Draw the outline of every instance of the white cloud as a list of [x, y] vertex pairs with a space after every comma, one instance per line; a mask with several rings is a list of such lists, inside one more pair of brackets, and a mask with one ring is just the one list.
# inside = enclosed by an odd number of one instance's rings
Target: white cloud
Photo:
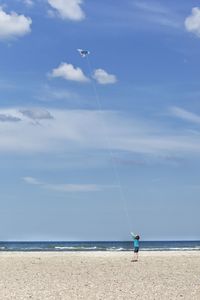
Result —
[[23, 0], [23, 1], [25, 4], [26, 5], [30, 7], [32, 7], [34, 4], [35, 3], [31, 0]]
[[171, 114], [186, 121], [192, 122], [193, 123], [200, 124], [200, 116], [191, 112], [188, 111], [179, 107], [171, 107], [170, 110]]
[[141, 22], [141, 26], [145, 26], [145, 22], [149, 26], [150, 22], [152, 25], [153, 23], [157, 25], [158, 24], [162, 26], [170, 28], [170, 27], [175, 29], [177, 28], [181, 28], [181, 23], [180, 16], [178, 16], [175, 12], [171, 10], [166, 6], [162, 4], [161, 4], [157, 1], [144, 1], [140, 0], [138, 1], [134, 1], [133, 4], [134, 5], [136, 9], [135, 16], [142, 20], [144, 22]]
[[93, 78], [100, 84], [113, 84], [117, 82], [117, 80], [116, 76], [112, 74], [108, 74], [105, 70], [101, 69], [97, 69], [94, 71]]
[[48, 0], [49, 5], [54, 9], [55, 9], [59, 17], [60, 17], [63, 19], [67, 19], [75, 21], [80, 21], [84, 19], [85, 17], [85, 15], [82, 9], [81, 8], [81, 4], [84, 2], [81, 0]]
[[164, 15], [170, 12], [169, 11], [166, 7], [165, 7], [161, 5], [161, 4], [157, 2], [158, 3], [154, 2], [154, 4], [151, 0], [151, 3], [143, 1], [139, 0], [141, 1], [134, 1], [133, 3], [136, 8], [143, 10], [147, 12], [158, 14], [162, 14]]
[[195, 6], [192, 10], [191, 16], [190, 14], [185, 20], [185, 26], [186, 30], [195, 34], [200, 37], [200, 8], [196, 7]]
[[0, 109], [0, 114], [16, 116], [21, 118], [21, 122], [0, 122], [0, 152], [27, 153], [55, 153], [53, 154], [68, 151], [72, 153], [75, 151], [101, 151], [113, 150], [114, 151], [127, 151], [144, 155], [159, 155], [164, 156], [169, 155], [178, 156], [183, 155], [200, 154], [200, 141], [197, 135], [190, 132], [177, 129], [163, 128], [160, 123], [153, 125], [147, 121], [136, 119], [125, 114], [109, 111], [69, 110], [47, 109], [54, 118], [53, 120], [45, 120], [41, 126], [33, 126], [28, 118], [20, 114], [19, 109], [11, 109]]
[[23, 177], [23, 179], [26, 183], [34, 185], [42, 185], [42, 183], [36, 179], [32, 177]]
[[88, 82], [89, 80], [84, 74], [82, 70], [79, 68], [77, 67], [76, 69], [72, 64], [62, 63], [58, 66], [58, 68], [53, 69], [51, 75], [53, 77], [60, 77], [65, 79], [66, 80], [81, 82]]
[[43, 183], [35, 178], [27, 176], [28, 177], [23, 177], [23, 180], [28, 184], [34, 185], [38, 185], [42, 187], [43, 188], [52, 190], [58, 192], [93, 192], [100, 191], [104, 189], [104, 186], [99, 185], [95, 184], [55, 184]]
[[13, 12], [12, 12], [9, 14], [8, 14], [4, 11], [2, 7], [0, 7], [0, 40], [12, 39], [18, 37], [24, 36], [24, 35], [29, 33], [31, 30], [30, 25], [31, 27], [32, 22], [31, 18], [27, 17], [26, 17], [23, 15], [18, 15], [17, 13]]

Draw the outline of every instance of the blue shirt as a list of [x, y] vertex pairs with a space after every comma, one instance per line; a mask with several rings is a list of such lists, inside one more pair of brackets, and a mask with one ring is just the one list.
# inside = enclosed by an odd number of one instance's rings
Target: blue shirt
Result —
[[134, 248], [139, 248], [139, 240], [135, 239], [133, 240], [134, 244]]

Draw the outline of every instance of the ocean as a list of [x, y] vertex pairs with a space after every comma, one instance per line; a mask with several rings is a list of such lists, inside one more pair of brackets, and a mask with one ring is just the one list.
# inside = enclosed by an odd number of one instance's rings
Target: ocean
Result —
[[[0, 241], [0, 251], [133, 251], [133, 243], [130, 241], [70, 241], [49, 241], [21, 242], [8, 242]], [[200, 250], [200, 241], [140, 241], [140, 250], [143, 251], [196, 251]]]

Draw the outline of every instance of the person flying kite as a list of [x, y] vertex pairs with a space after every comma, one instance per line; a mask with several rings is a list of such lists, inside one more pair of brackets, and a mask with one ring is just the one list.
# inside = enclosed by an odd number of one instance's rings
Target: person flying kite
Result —
[[135, 235], [132, 231], [131, 233], [132, 239], [133, 239], [134, 253], [134, 257], [132, 261], [136, 261], [134, 262], [138, 261], [139, 244], [140, 237], [139, 235]]

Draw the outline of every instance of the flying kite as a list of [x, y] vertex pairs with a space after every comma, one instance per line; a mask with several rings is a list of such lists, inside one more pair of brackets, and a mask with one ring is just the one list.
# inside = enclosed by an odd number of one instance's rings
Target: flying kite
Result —
[[81, 49], [77, 49], [77, 50], [82, 57], [86, 57], [89, 53], [90, 55], [90, 52], [86, 50]]

